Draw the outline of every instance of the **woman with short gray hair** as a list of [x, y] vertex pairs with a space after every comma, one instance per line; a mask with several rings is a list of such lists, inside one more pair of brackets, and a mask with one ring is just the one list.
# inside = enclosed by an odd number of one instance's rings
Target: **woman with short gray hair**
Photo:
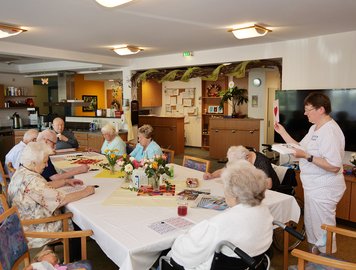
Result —
[[139, 143], [137, 144], [135, 148], [130, 154], [130, 156], [134, 157], [136, 160], [140, 161], [145, 158], [149, 159], [154, 158], [155, 155], [161, 155], [163, 154], [161, 149], [159, 145], [154, 141], [152, 137], [153, 133], [153, 129], [152, 126], [148, 125], [142, 125], [138, 130], [138, 139]]
[[116, 154], [120, 156], [126, 154], [126, 145], [125, 143], [117, 133], [115, 127], [111, 124], [107, 124], [101, 128], [101, 131], [104, 138], [105, 139], [102, 145], [101, 150], [101, 154], [105, 154], [109, 151], [111, 151]]
[[[267, 206], [261, 203], [265, 196], [266, 184], [266, 176], [264, 172], [256, 168], [251, 164], [244, 160], [239, 160], [228, 164], [221, 176], [224, 182], [225, 200], [230, 208], [220, 214], [199, 223], [194, 226], [187, 232], [176, 239], [169, 254], [175, 262], [187, 269], [195, 269], [206, 270], [210, 269], [214, 254], [215, 249], [221, 241], [228, 241], [240, 248], [248, 254], [253, 257], [261, 255], [266, 252], [272, 243], [273, 227], [272, 223], [273, 219]], [[235, 253], [228, 249], [222, 249], [222, 253], [226, 256], [231, 257], [236, 257]]]
[[[241, 145], [237, 146], [232, 146], [228, 149], [227, 154], [228, 161], [245, 160], [249, 161], [252, 164], [257, 168], [262, 170], [266, 173], [267, 177], [267, 188], [275, 191], [279, 191], [280, 183], [279, 179], [276, 173], [271, 164], [270, 160], [264, 155], [258, 152], [248, 150], [248, 149]], [[222, 168], [212, 173], [205, 173], [203, 177], [207, 180], [220, 177], [222, 172]]]
[[[53, 152], [52, 148], [44, 142], [29, 142], [23, 151], [21, 161], [21, 165], [12, 178], [8, 188], [8, 198], [11, 205], [16, 206], [22, 219], [38, 219], [57, 215], [61, 213], [60, 208], [68, 203], [75, 201], [88, 196], [94, 193], [94, 187], [90, 186], [84, 188], [83, 190], [68, 194], [56, 189], [67, 185], [71, 186], [84, 184], [81, 180], [73, 179], [65, 179], [48, 182], [40, 175], [47, 165], [49, 157]], [[25, 231], [40, 231], [57, 232], [62, 230], [62, 221], [26, 226], [24, 227]], [[29, 238], [28, 244], [30, 248], [42, 247], [53, 239], [33, 238]]]

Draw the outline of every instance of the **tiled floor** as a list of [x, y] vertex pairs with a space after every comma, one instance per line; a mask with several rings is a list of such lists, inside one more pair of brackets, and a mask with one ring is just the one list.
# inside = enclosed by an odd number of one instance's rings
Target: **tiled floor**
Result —
[[[92, 262], [95, 270], [114, 270], [119, 269], [101, 250], [98, 246], [94, 240], [88, 240], [88, 257]], [[356, 241], [349, 238], [340, 236], [336, 239], [338, 239], [338, 251], [337, 256], [342, 259], [350, 261], [356, 261], [356, 257], [355, 253], [356, 247]], [[209, 152], [199, 148], [187, 147], [185, 150], [185, 154], [211, 160], [211, 171], [221, 168], [226, 164], [220, 163], [215, 160], [209, 159]], [[283, 266], [283, 253], [273, 248], [272, 251], [271, 265], [271, 269], [281, 270]], [[352, 228], [352, 226], [355, 231], [356, 225], [339, 221], [339, 225], [346, 228]], [[183, 155], [176, 155], [174, 162], [181, 165], [183, 159]], [[298, 248], [303, 250], [307, 250], [307, 245], [306, 240], [300, 244]], [[296, 264], [296, 259], [290, 255], [289, 258], [289, 264]], [[35, 254], [34, 250], [32, 253]]]

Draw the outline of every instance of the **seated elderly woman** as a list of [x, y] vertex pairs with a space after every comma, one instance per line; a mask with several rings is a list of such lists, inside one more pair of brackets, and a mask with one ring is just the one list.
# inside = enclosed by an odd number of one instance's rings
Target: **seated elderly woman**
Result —
[[114, 152], [120, 156], [127, 153], [126, 152], [126, 145], [125, 143], [117, 133], [114, 126], [110, 124], [107, 124], [101, 128], [101, 131], [103, 136], [105, 140], [101, 148], [101, 153], [105, 155], [105, 150], [118, 150]]
[[161, 155], [163, 154], [161, 149], [159, 145], [152, 139], [153, 130], [152, 126], [148, 125], [142, 125], [138, 130], [138, 139], [139, 143], [137, 144], [135, 148], [130, 154], [130, 156], [135, 158], [136, 160], [140, 161], [145, 158], [152, 159], [150, 158], [154, 158], [155, 155]]
[[[82, 190], [68, 194], [65, 194], [56, 188], [68, 185], [83, 185], [82, 181], [75, 179], [67, 179], [48, 182], [40, 175], [47, 164], [49, 156], [54, 151], [46, 143], [40, 142], [29, 142], [23, 151], [21, 159], [21, 165], [13, 176], [8, 188], [8, 196], [10, 204], [17, 207], [21, 218], [24, 219], [35, 219], [53, 216], [60, 214], [60, 208], [68, 203], [75, 201], [88, 196], [94, 193], [94, 186], [89, 186]], [[62, 221], [58, 221], [50, 223], [35, 225], [24, 227], [25, 230], [34, 231], [45, 231], [54, 232], [61, 231], [62, 225]], [[30, 248], [40, 247], [50, 242], [50, 239], [30, 238], [28, 244]]]
[[[264, 171], [268, 177], [267, 182], [267, 189], [277, 190], [280, 185], [279, 179], [268, 158], [262, 154], [258, 152], [250, 151], [243, 146], [239, 146], [232, 146], [228, 149], [227, 156], [229, 161], [243, 160], [247, 160], [257, 168]], [[205, 173], [203, 177], [206, 180], [220, 177], [222, 172], [222, 168], [211, 173]]]
[[[272, 223], [273, 219], [267, 206], [260, 202], [265, 198], [266, 182], [266, 176], [264, 172], [256, 168], [247, 161], [241, 160], [239, 161], [229, 162], [221, 175], [224, 185], [225, 199], [230, 208], [219, 214], [207, 220], [202, 221], [194, 226], [186, 233], [177, 237], [169, 254], [175, 262], [187, 269], [210, 269], [215, 249], [220, 242], [225, 240], [230, 242], [244, 251], [251, 256], [254, 257], [262, 254], [268, 250], [272, 242], [273, 227]], [[229, 257], [236, 257], [235, 253], [228, 249], [223, 248], [222, 253]]]

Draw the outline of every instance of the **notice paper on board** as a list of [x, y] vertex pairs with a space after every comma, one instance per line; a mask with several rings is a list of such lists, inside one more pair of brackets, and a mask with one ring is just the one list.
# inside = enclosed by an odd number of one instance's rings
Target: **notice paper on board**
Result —
[[274, 124], [277, 123], [281, 122], [280, 121], [279, 114], [279, 100], [277, 99], [278, 100], [274, 100], [273, 105], [273, 112]]

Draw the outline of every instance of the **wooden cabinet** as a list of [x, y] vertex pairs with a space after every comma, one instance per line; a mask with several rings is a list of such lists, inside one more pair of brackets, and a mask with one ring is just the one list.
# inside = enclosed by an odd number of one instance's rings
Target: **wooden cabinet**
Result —
[[145, 116], [139, 116], [139, 126], [146, 124], [148, 124], [152, 126], [154, 130], [154, 140], [163, 148], [167, 148], [175, 151], [175, 154], [184, 154], [184, 117], [167, 117]]
[[[87, 148], [88, 147], [95, 149], [99, 151], [101, 150], [102, 145], [104, 141], [104, 139], [101, 133], [99, 132], [94, 133], [86, 132], [81, 132], [75, 131], [73, 132], [79, 144], [79, 148], [83, 149], [82, 150]], [[123, 141], [127, 141], [127, 132], [123, 133], [120, 133], [119, 135]]]
[[[341, 219], [348, 220], [354, 222], [356, 222], [356, 177], [355, 177], [351, 175], [344, 175], [345, 178], [346, 188], [345, 192], [343, 196], [337, 206], [336, 213], [336, 217]], [[304, 201], [304, 194], [302, 184], [300, 178], [300, 173], [298, 170], [296, 173], [296, 177], [298, 185], [296, 191], [296, 197], [297, 197], [303, 201]]]
[[21, 140], [22, 142], [23, 136], [27, 130], [14, 130], [14, 143], [16, 144], [20, 142]]
[[88, 133], [88, 147], [96, 149], [100, 151], [101, 148], [104, 141], [104, 139], [101, 133]]
[[202, 88], [202, 148], [208, 150], [209, 150], [211, 137], [210, 139], [209, 124], [209, 119], [213, 117], [222, 117], [228, 113], [228, 105], [226, 102], [222, 111], [218, 109], [220, 102], [221, 98], [218, 96], [218, 92], [227, 89], [227, 77], [220, 77], [217, 81], [213, 82], [207, 81], [203, 81]]
[[210, 118], [209, 124], [210, 144], [210, 149], [209, 153], [212, 158], [222, 159], [226, 157], [226, 154], [229, 147], [235, 145], [241, 145], [255, 148], [259, 152], [260, 128], [260, 119], [247, 119], [225, 118]]
[[138, 97], [139, 105], [142, 108], [154, 107], [158, 107], [162, 106], [162, 84], [154, 80], [148, 80], [141, 82], [138, 86], [137, 93]]
[[88, 134], [85, 132], [78, 132], [74, 131], [73, 133], [76, 138], [78, 142], [79, 146], [78, 148], [82, 149], [86, 149], [88, 146]]

